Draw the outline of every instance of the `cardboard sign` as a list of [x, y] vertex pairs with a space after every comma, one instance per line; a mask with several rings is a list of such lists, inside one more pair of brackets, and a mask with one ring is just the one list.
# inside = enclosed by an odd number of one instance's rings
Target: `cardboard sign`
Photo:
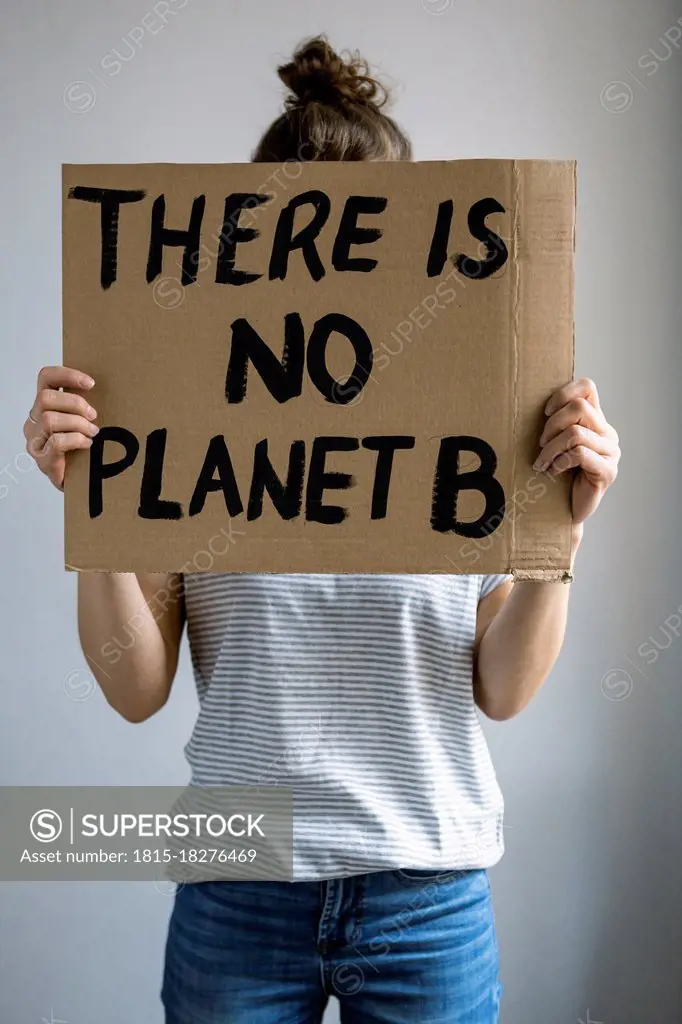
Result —
[[570, 531], [568, 480], [533, 473], [545, 403], [554, 389], [572, 378], [575, 165], [570, 162], [479, 160], [415, 163], [64, 166], [63, 173], [63, 269], [64, 363], [89, 373], [97, 383], [87, 396], [98, 412], [99, 433], [90, 449], [69, 455], [66, 478], [66, 566], [76, 570], [449, 573], [513, 572], [525, 578], [560, 578], [569, 567]]

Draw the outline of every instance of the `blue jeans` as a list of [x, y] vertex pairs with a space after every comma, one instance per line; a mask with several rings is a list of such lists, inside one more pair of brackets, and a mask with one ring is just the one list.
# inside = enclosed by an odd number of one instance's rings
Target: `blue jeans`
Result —
[[339, 997], [342, 1024], [497, 1024], [500, 995], [497, 946], [488, 877], [484, 870], [438, 872], [395, 870], [315, 882], [222, 881], [186, 884], [177, 891], [169, 928], [162, 995], [167, 1024], [319, 1024], [330, 994]]

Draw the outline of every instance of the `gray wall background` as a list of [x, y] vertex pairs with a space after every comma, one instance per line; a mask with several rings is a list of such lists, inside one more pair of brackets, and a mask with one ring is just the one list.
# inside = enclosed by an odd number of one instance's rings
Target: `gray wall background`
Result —
[[[573, 0], [396, 0], [262, 1], [177, 0], [164, 29], [138, 31], [155, 0], [2, 2], [2, 226], [3, 401], [0, 407], [0, 525], [3, 554], [0, 773], [1, 784], [162, 784], [186, 781], [182, 750], [195, 718], [196, 702], [186, 653], [169, 706], [149, 723], [134, 727], [117, 718], [91, 684], [75, 635], [75, 577], [62, 571], [62, 499], [24, 458], [21, 431], [39, 366], [60, 361], [60, 162], [241, 161], [276, 110], [281, 96], [273, 65], [304, 35], [326, 30], [336, 47], [359, 47], [397, 84], [395, 115], [412, 133], [418, 159], [482, 156], [578, 158], [577, 372], [597, 379], [606, 412], [620, 431], [624, 455], [620, 479], [589, 528], [579, 557], [566, 649], [545, 688], [522, 717], [487, 729], [507, 803], [507, 854], [493, 875], [505, 985], [504, 1024], [645, 1024], [671, 1024], [682, 1019], [682, 822], [679, 785], [682, 777], [679, 500], [680, 289], [681, 55], [676, 26], [682, 6], [661, 0]], [[0, 891], [0, 1018], [13, 1024], [161, 1022], [157, 995], [170, 899], [149, 884], [4, 884]], [[112, 75], [113, 50], [127, 55], [134, 55]]]

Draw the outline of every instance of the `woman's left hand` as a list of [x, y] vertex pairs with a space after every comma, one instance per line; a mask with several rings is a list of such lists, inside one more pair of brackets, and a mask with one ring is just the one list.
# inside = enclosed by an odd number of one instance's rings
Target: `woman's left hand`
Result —
[[552, 477], [577, 468], [572, 489], [572, 513], [575, 526], [579, 526], [595, 511], [608, 487], [613, 483], [617, 475], [620, 452], [618, 434], [607, 421], [601, 409], [595, 384], [586, 377], [570, 382], [556, 391], [548, 401], [544, 412], [548, 418], [540, 438], [541, 451], [532, 468], [539, 472], [547, 471]]

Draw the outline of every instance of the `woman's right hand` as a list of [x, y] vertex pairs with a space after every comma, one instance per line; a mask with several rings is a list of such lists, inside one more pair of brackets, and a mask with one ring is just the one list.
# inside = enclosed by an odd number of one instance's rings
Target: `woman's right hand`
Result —
[[38, 467], [58, 489], [63, 489], [65, 466], [65, 453], [72, 450], [89, 448], [99, 429], [94, 422], [97, 414], [84, 397], [59, 390], [66, 387], [87, 391], [94, 386], [94, 380], [83, 372], [63, 366], [41, 368], [38, 376], [36, 397], [23, 428], [26, 441], [26, 450], [34, 459]]

